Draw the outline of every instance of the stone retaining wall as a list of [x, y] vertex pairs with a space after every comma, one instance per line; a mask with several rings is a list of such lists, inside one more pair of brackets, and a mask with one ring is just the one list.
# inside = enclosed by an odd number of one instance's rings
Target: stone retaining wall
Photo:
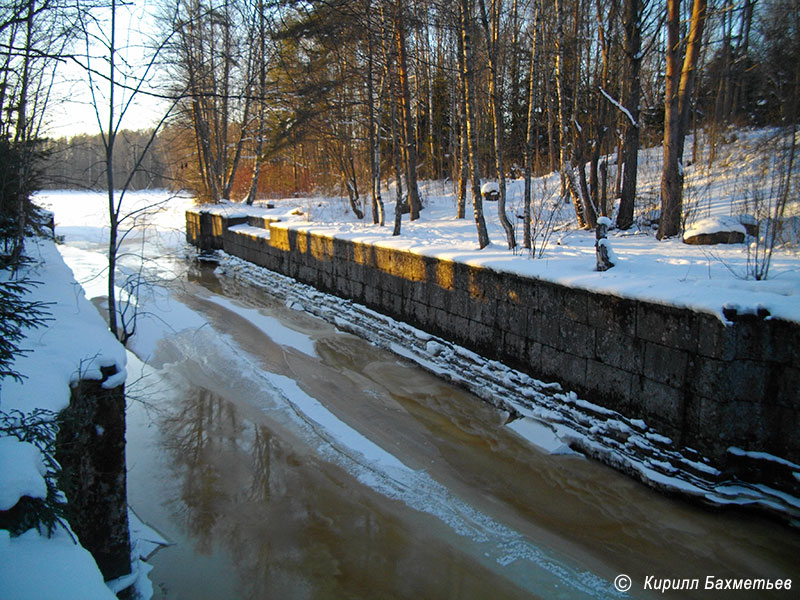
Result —
[[[772, 454], [800, 464], [800, 358], [800, 326], [796, 323], [754, 316], [730, 316], [735, 322], [725, 325], [714, 315], [571, 288], [532, 278], [270, 225], [261, 233], [228, 229], [248, 219], [187, 211], [187, 240], [202, 249], [223, 248], [226, 252], [326, 291], [352, 300], [464, 346], [545, 381], [558, 381], [584, 398], [635, 419], [639, 417], [681, 446], [698, 450], [723, 470], [737, 466], [742, 457], [728, 452], [729, 446]], [[789, 472], [781, 488], [800, 488]]]
[[[67, 519], [80, 544], [91, 553], [106, 581], [117, 579], [131, 573], [131, 549], [129, 531], [126, 477], [125, 432], [125, 414], [126, 402], [124, 385], [108, 389], [103, 386], [104, 380], [82, 379], [71, 388], [70, 405], [59, 414], [60, 427], [56, 439], [55, 456], [62, 468], [59, 486], [68, 499]], [[116, 374], [116, 367], [103, 367], [103, 378]]]

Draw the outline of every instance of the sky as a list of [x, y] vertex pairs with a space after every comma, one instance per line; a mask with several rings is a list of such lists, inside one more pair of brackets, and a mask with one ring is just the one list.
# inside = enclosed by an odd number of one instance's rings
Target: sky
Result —
[[[55, 93], [48, 106], [47, 134], [54, 137], [70, 137], [81, 133], [96, 134], [100, 132], [100, 127], [90, 91], [89, 77], [86, 70], [72, 61], [67, 61], [59, 66], [54, 86]], [[120, 48], [119, 57], [132, 66], [134, 74], [141, 73], [146, 62], [144, 48], [155, 27], [152, 16], [153, 2], [149, 0], [136, 0], [128, 5], [118, 6], [116, 21], [116, 45]], [[139, 93], [124, 115], [121, 128], [136, 130], [153, 126], [166, 111], [163, 101]], [[100, 113], [103, 127], [108, 128], [108, 81], [95, 79], [96, 101], [101, 108]], [[111, 29], [111, 13], [109, 8], [93, 12], [97, 19], [98, 26], [92, 33], [100, 38], [109, 38]], [[101, 44], [96, 42], [90, 48], [91, 68], [106, 73], [108, 66], [102, 59], [107, 53]], [[121, 106], [130, 99], [130, 93], [117, 87], [114, 111], [119, 114]], [[76, 54], [85, 54], [85, 39], [79, 39], [74, 49]]]

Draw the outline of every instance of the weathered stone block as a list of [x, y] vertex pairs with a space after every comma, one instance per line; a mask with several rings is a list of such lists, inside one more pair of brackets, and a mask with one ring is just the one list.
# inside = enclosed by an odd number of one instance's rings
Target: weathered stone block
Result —
[[526, 362], [526, 358], [527, 344], [525, 336], [506, 331], [502, 331], [502, 338], [500, 352], [512, 358], [515, 363], [522, 363]]
[[403, 281], [403, 297], [407, 300], [428, 304], [428, 290], [430, 286], [426, 282], [418, 281], [407, 281]]
[[629, 407], [629, 401], [631, 394], [631, 389], [634, 377], [630, 372], [610, 366], [594, 360], [587, 360], [586, 385], [597, 394], [604, 407], [627, 414]]
[[467, 291], [457, 289], [450, 294], [450, 302], [448, 308], [450, 312], [466, 319], [471, 313], [471, 306], [473, 301]]
[[453, 279], [453, 289], [456, 291], [460, 291], [468, 293], [472, 267], [463, 263], [458, 262], [454, 262], [452, 271]]
[[665, 306], [641, 302], [637, 303], [636, 332], [637, 337], [682, 350], [695, 351], [697, 347], [697, 321], [693, 312]]
[[671, 432], [681, 429], [683, 419], [682, 410], [683, 406], [681, 390], [650, 379], [640, 376], [633, 379], [632, 386], [632, 412], [639, 408], [638, 415], [647, 421], [649, 425], [654, 425], [651, 421], [655, 419], [658, 424], [669, 427]]
[[499, 279], [497, 273], [490, 269], [483, 267], [470, 267], [468, 289], [470, 296], [475, 299], [490, 301], [494, 300], [498, 297]]
[[696, 321], [698, 330], [697, 337], [697, 352], [701, 355], [716, 359], [729, 360], [734, 358], [736, 353], [736, 333], [734, 325], [723, 324], [717, 316], [706, 314], [697, 314]]
[[368, 306], [372, 308], [376, 307], [380, 303], [381, 295], [381, 290], [375, 286], [369, 285], [364, 285], [363, 295], [364, 303]]
[[503, 301], [498, 301], [496, 307], [495, 326], [503, 331], [523, 336], [527, 336], [528, 323], [527, 322], [527, 307], [519, 303]]
[[588, 292], [576, 289], [567, 289], [557, 285], [544, 282], [540, 282], [538, 289], [539, 310], [546, 315], [566, 319], [579, 323], [588, 323]]
[[545, 336], [542, 330], [542, 324], [543, 318], [541, 313], [537, 307], [532, 306], [527, 308], [526, 312], [527, 318], [527, 334], [530, 340], [539, 343], [544, 343]]
[[483, 354], [492, 357], [497, 353], [492, 349], [494, 338], [494, 330], [491, 326], [479, 321], [475, 321], [470, 319], [467, 324], [468, 340], [482, 349]]
[[446, 313], [443, 331], [453, 331], [454, 341], [462, 345], [466, 345], [470, 338], [470, 321], [464, 317], [450, 313]]
[[794, 410], [800, 410], [800, 366], [794, 366], [774, 365], [770, 368], [769, 381], [768, 385], [775, 391], [775, 403], [781, 406], [790, 408]]
[[453, 294], [453, 292], [444, 289], [436, 285], [432, 286], [429, 286], [428, 302], [431, 307], [438, 309], [449, 310], [450, 306], [450, 299]]
[[430, 324], [438, 332], [444, 333], [450, 331], [447, 329], [451, 326], [450, 313], [444, 309], [432, 306], [429, 306], [428, 311], [428, 319]]
[[555, 345], [559, 348], [574, 355], [586, 358], [594, 358], [595, 352], [595, 332], [594, 328], [586, 324], [574, 322], [570, 320], [559, 320], [558, 324], [559, 328], [558, 339]]
[[531, 341], [529, 338], [526, 343], [526, 352], [524, 356], [527, 363], [531, 368], [526, 371], [532, 374], [540, 374], [544, 371], [541, 364], [543, 349], [543, 345], [540, 343]]
[[800, 366], [800, 324], [778, 319], [771, 319], [763, 322], [767, 328], [771, 343], [769, 349], [769, 360], [788, 365]]
[[543, 344], [541, 348], [540, 361], [542, 373], [540, 378], [550, 381], [562, 381], [569, 390], [570, 386], [584, 391], [586, 383], [586, 370], [587, 360], [574, 355]]
[[687, 369], [689, 365], [689, 358], [686, 352], [651, 342], [647, 342], [645, 348], [644, 367], [643, 372], [645, 377], [672, 387], [680, 387], [685, 383], [687, 376]]
[[636, 319], [637, 309], [635, 301], [615, 296], [593, 293], [588, 293], [587, 298], [587, 309], [588, 321], [594, 324], [598, 329], [614, 333], [620, 333], [633, 338], [636, 333]]
[[645, 343], [637, 338], [600, 327], [595, 330], [595, 354], [596, 360], [617, 368], [640, 375], [643, 371], [645, 350]]
[[352, 284], [351, 280], [345, 277], [336, 277], [333, 282], [333, 288], [336, 294], [340, 296], [345, 298], [349, 298], [353, 297], [353, 293]]
[[423, 328], [429, 324], [429, 308], [427, 304], [413, 299], [406, 299], [406, 303], [404, 306], [404, 314], [410, 318], [416, 326]]
[[426, 273], [426, 280], [429, 284], [433, 284], [447, 290], [453, 290], [455, 286], [455, 263], [445, 259], [438, 260], [431, 257], [424, 257]]
[[495, 301], [488, 299], [483, 300], [475, 300], [467, 304], [469, 308], [467, 317], [471, 320], [484, 326], [490, 327], [494, 327], [497, 310]]
[[379, 307], [385, 312], [396, 318], [402, 318], [403, 300], [403, 296], [387, 289], [383, 289], [381, 294]]

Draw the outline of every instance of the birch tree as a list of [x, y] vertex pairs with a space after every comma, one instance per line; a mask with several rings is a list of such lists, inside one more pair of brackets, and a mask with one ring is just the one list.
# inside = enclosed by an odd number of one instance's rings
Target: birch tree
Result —
[[489, 66], [489, 93], [493, 130], [493, 136], [495, 153], [495, 173], [498, 180], [500, 189], [497, 207], [499, 220], [505, 232], [509, 249], [513, 249], [516, 245], [514, 229], [510, 222], [506, 213], [506, 181], [503, 161], [504, 145], [504, 127], [503, 110], [500, 95], [499, 37], [499, 14], [502, 9], [502, 3], [498, 0], [492, 3], [493, 16], [491, 28], [484, 0], [478, 0], [480, 15], [480, 20], [486, 41]]
[[484, 216], [481, 193], [480, 170], [480, 164], [478, 156], [478, 140], [476, 110], [475, 77], [475, 61], [473, 45], [472, 16], [472, 5], [470, 0], [459, 0], [460, 35], [459, 42], [460, 67], [463, 84], [464, 104], [466, 116], [467, 152], [469, 159], [469, 167], [471, 174], [473, 209], [478, 238], [479, 248], [483, 248], [490, 244]]

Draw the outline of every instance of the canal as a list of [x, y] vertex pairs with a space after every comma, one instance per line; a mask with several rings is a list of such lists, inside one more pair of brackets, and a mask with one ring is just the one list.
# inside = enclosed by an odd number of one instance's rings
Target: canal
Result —
[[751, 514], [716, 513], [659, 494], [609, 468], [576, 455], [545, 455], [504, 426], [506, 416], [468, 393], [383, 350], [300, 311], [289, 309], [259, 291], [229, 280], [223, 286], [209, 266], [192, 270], [173, 300], [201, 317], [205, 324], [162, 339], [139, 372], [147, 376], [131, 387], [137, 399], [131, 403], [128, 435], [130, 503], [139, 515], [173, 543], [151, 557], [157, 598], [538, 598], [615, 597], [614, 578], [625, 573], [634, 580], [633, 597], [648, 594], [642, 587], [647, 577], [701, 579], [696, 597], [709, 596], [702, 588], [706, 577], [796, 578], [800, 539], [794, 530]]
[[[155, 283], [141, 297], [141, 324], [128, 357], [128, 502], [139, 517], [171, 542], [149, 557], [155, 598], [185, 599], [482, 598], [601, 598], [662, 596], [658, 590], [643, 590], [646, 580], [699, 580], [699, 589], [665, 595], [683, 598], [729, 597], [703, 589], [706, 578], [792, 580], [795, 591], [740, 593], [737, 597], [792, 597], [800, 583], [800, 537], [798, 530], [751, 512], [714, 511], [664, 496], [606, 466], [574, 454], [547, 454], [509, 429], [506, 414], [398, 356], [279, 301], [263, 291], [214, 273], [213, 266], [192, 263], [131, 238], [125, 243], [132, 256], [146, 251]], [[95, 234], [66, 228], [65, 258], [99, 304], [102, 287], [86, 273], [101, 273], [104, 245]], [[624, 573], [634, 584], [626, 594], [619, 593], [613, 582]]]

